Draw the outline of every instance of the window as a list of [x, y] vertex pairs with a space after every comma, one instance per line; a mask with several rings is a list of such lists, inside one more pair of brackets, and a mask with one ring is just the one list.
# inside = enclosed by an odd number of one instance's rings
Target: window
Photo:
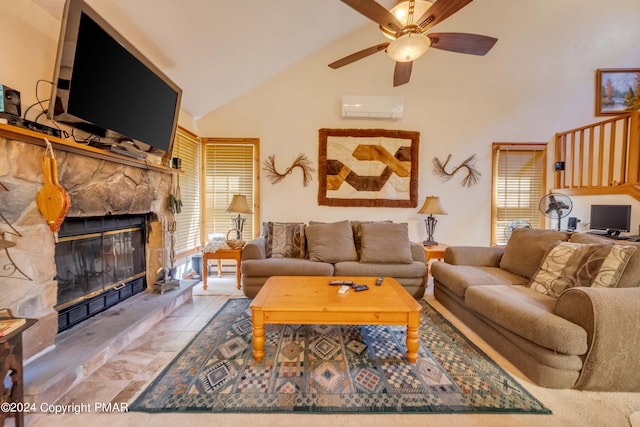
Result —
[[172, 177], [179, 185], [183, 204], [181, 212], [175, 215], [176, 226], [175, 239], [175, 250], [177, 258], [181, 258], [195, 252], [200, 246], [200, 145], [198, 137], [186, 130], [179, 127], [176, 133], [173, 151], [173, 156], [181, 159], [181, 171]]
[[259, 228], [257, 222], [258, 214], [256, 210], [257, 202], [257, 189], [258, 169], [257, 165], [259, 157], [258, 139], [238, 139], [204, 138], [203, 143], [203, 189], [202, 193], [203, 207], [203, 231], [202, 242], [207, 241], [209, 234], [216, 233], [227, 235], [228, 231], [234, 228], [232, 218], [238, 215], [226, 211], [234, 195], [241, 194], [245, 196], [249, 205], [253, 209], [253, 214], [241, 214], [246, 220], [243, 231], [243, 240], [251, 240]]
[[491, 245], [502, 245], [506, 243], [513, 229], [529, 225], [533, 228], [544, 228], [544, 217], [538, 209], [540, 199], [545, 194], [546, 144], [517, 144], [493, 143], [493, 150], [492, 213], [492, 226]]

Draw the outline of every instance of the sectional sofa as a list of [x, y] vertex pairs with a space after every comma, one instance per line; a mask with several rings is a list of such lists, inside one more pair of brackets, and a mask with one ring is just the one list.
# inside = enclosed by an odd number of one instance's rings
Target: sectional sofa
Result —
[[509, 360], [530, 379], [539, 385], [552, 388], [640, 392], [640, 244], [613, 240], [587, 234], [544, 230], [516, 229], [505, 247], [451, 247], [446, 249], [444, 261], [432, 263], [435, 298]]

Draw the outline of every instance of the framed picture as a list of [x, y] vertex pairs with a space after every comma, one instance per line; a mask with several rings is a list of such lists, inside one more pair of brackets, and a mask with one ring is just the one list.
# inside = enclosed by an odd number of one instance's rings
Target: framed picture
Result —
[[638, 69], [598, 69], [596, 77], [596, 116], [623, 114], [622, 113], [640, 108], [640, 68]]
[[319, 129], [319, 157], [318, 170], [319, 186], [318, 201], [319, 205], [333, 206], [388, 207], [417, 207], [417, 201], [419, 132], [381, 129]]

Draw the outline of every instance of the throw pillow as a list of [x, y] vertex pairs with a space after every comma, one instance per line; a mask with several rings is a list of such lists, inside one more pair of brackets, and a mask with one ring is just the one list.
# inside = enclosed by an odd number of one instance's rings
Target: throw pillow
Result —
[[602, 264], [592, 284], [592, 287], [604, 287], [613, 288], [617, 287], [619, 281], [632, 255], [638, 248], [634, 246], [629, 246], [613, 245], [611, 248], [609, 253]]
[[348, 220], [338, 222], [321, 224], [319, 223], [313, 223], [306, 227], [306, 235], [309, 255], [309, 259], [313, 261], [327, 262], [332, 263], [343, 261], [356, 261], [357, 257], [353, 237], [352, 229]]
[[364, 263], [398, 263], [409, 264], [413, 262], [409, 237], [408, 236], [408, 227], [407, 223], [365, 223], [360, 225], [361, 235], [361, 252], [360, 261]]
[[514, 229], [505, 247], [503, 255], [500, 262], [500, 268], [520, 276], [531, 279], [538, 269], [540, 263], [548, 249], [553, 246], [559, 241], [567, 241], [569, 238], [569, 233], [551, 230], [529, 229]]
[[304, 258], [306, 254], [305, 249], [306, 244], [305, 237], [305, 227], [303, 223], [289, 223], [267, 222], [266, 253], [267, 258]]
[[361, 227], [362, 224], [381, 223], [392, 223], [392, 220], [384, 220], [380, 221], [351, 221], [352, 229], [353, 229], [354, 241], [357, 253], [360, 259], [361, 247], [361, 238], [362, 234]]
[[540, 267], [530, 281], [530, 287], [543, 294], [557, 298], [566, 289], [579, 286], [589, 287], [611, 249], [612, 244], [582, 244], [567, 242], [561, 242], [548, 250], [541, 263]]

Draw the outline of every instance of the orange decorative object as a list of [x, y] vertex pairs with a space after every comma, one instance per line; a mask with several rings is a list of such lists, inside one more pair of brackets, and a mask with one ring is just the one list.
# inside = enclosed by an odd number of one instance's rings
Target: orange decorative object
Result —
[[52, 147], [47, 139], [47, 146], [43, 160], [43, 171], [44, 183], [43, 188], [36, 194], [36, 201], [39, 209], [57, 240], [57, 233], [70, 207], [70, 196], [62, 186], [58, 183], [58, 175], [57, 162], [54, 156]]

